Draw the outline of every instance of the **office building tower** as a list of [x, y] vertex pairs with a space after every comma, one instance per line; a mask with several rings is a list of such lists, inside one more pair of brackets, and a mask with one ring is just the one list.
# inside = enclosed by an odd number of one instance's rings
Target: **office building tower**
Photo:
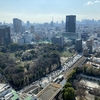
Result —
[[86, 43], [87, 46], [89, 50], [90, 55], [93, 51], [93, 40], [87, 40]]
[[30, 33], [34, 33], [35, 29], [34, 31], [34, 26], [30, 26]]
[[64, 45], [64, 38], [62, 37], [56, 36], [58, 37], [52, 37], [51, 39], [52, 43], [57, 44], [63, 47]]
[[20, 19], [16, 18], [13, 19], [13, 24], [14, 32], [17, 33], [21, 33], [22, 31], [22, 21]]
[[81, 52], [82, 52], [82, 39], [77, 39], [75, 42], [75, 49], [78, 53]]
[[84, 48], [83, 51], [83, 56], [87, 56], [86, 57], [89, 55], [89, 49], [88, 48]]
[[74, 15], [70, 15], [66, 16], [66, 27], [65, 25], [66, 32], [74, 32], [75, 34], [76, 30], [76, 16]]
[[10, 28], [11, 27], [4, 26], [0, 26], [0, 45], [7, 45], [11, 43]]

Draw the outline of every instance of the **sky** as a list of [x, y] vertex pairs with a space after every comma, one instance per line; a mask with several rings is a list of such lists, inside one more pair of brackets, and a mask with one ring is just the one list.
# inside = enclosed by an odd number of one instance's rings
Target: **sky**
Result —
[[8, 23], [12, 23], [12, 19], [14, 18], [18, 18], [25, 22], [28, 21], [30, 21], [32, 24], [33, 22], [40, 23], [49, 22], [53, 19], [56, 23], [56, 21], [61, 22], [63, 19], [65, 22], [66, 15], [76, 15], [77, 20], [88, 19], [93, 19], [97, 20], [100, 19], [100, 0], [0, 0], [0, 22], [2, 22], [4, 21]]

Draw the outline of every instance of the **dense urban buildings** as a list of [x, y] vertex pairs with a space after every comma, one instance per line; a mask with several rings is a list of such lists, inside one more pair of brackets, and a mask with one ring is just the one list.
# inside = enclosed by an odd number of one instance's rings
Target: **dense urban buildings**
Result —
[[0, 100], [7, 100], [11, 97], [13, 96], [12, 91], [12, 87], [10, 85], [6, 84], [0, 84]]
[[76, 30], [76, 15], [69, 15], [67, 16], [66, 17], [66, 27], [65, 25], [66, 32], [74, 32], [75, 34]]
[[100, 6], [100, 0], [42, 0], [0, 0], [0, 32], [0, 100], [100, 100], [100, 10], [99, 12]]
[[22, 31], [22, 21], [20, 19], [16, 18], [13, 19], [13, 24], [14, 32], [17, 33], [21, 33]]
[[82, 33], [81, 36], [82, 40], [86, 41], [89, 37], [88, 33]]
[[[8, 79], [9, 82], [11, 82], [11, 85], [15, 87], [17, 96], [13, 94], [15, 94], [15, 93], [12, 88], [11, 92], [7, 92], [6, 93], [5, 85], [0, 84], [0, 88], [2, 89], [0, 96], [4, 91], [5, 93], [2, 98], [8, 98], [8, 95], [10, 99], [17, 97], [16, 98], [16, 100], [20, 99], [23, 100], [36, 100], [40, 99], [42, 100], [46, 100], [49, 98], [53, 98], [59, 95], [60, 89], [62, 90], [65, 84], [66, 84], [66, 80], [65, 75], [67, 78], [68, 74], [66, 76], [65, 73], [68, 72], [68, 73], [76, 66], [80, 67], [82, 70], [85, 61], [88, 65], [89, 63], [94, 64], [90, 62], [86, 62], [93, 59], [90, 59], [94, 56], [94, 52], [99, 58], [100, 52], [100, 28], [98, 24], [93, 24], [95, 21], [91, 24], [90, 23], [87, 25], [88, 20], [84, 25], [83, 21], [76, 21], [76, 16], [74, 15], [67, 15], [66, 18], [66, 23], [64, 23], [65, 21], [63, 21], [59, 23], [58, 21], [54, 22], [53, 19], [51, 22], [37, 23], [33, 23], [28, 21], [22, 24], [22, 22], [20, 19], [16, 18], [13, 19], [13, 24], [7, 24], [7, 26], [2, 26], [0, 29], [0, 54], [4, 54], [4, 57], [0, 55], [0, 60], [2, 64], [0, 64], [0, 69], [2, 69], [0, 73], [1, 76], [4, 77], [4, 75], [2, 75], [2, 71], [10, 77], [5, 78], [4, 79]], [[99, 60], [93, 58], [94, 62], [100, 63]], [[12, 38], [13, 43], [7, 46], [4, 45], [7, 44], [11, 43]], [[0, 78], [0, 82], [4, 82], [3, 81], [3, 78]], [[16, 63], [11, 60], [12, 56]], [[9, 52], [9, 58], [11, 58], [11, 59], [8, 59], [8, 56], [5, 55], [6, 54], [8, 55]], [[10, 40], [10, 38], [10, 34], [12, 36]], [[60, 83], [61, 87], [58, 87]], [[11, 30], [11, 34], [10, 33], [10, 29]], [[9, 33], [9, 37], [8, 35], [7, 33]], [[4, 64], [3, 66], [3, 62], [4, 60]], [[12, 84], [12, 80], [13, 81], [13, 85]], [[9, 43], [8, 41], [9, 38]], [[49, 85], [49, 90], [48, 88]]]
[[11, 27], [5, 26], [0, 26], [0, 45], [7, 45], [11, 43], [10, 28]]

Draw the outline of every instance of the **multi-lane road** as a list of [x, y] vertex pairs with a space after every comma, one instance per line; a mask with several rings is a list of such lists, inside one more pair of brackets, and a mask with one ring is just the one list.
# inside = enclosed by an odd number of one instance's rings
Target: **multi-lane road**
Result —
[[[55, 78], [56, 79], [61, 75], [63, 75], [64, 79], [66, 79], [69, 72], [75, 67], [77, 67], [81, 65], [86, 59], [84, 56], [83, 58], [81, 54], [78, 54], [76, 55], [75, 56], [70, 58], [68, 62], [65, 62], [61, 68], [57, 70], [52, 72], [44, 77], [43, 77], [39, 80], [38, 80], [27, 86], [18, 92], [20, 92], [21, 93], [27, 89], [34, 85], [41, 85], [43, 88], [47, 86], [49, 83], [54, 82]], [[59, 82], [58, 80], [57, 82]]]
[[87, 58], [86, 57], [82, 57], [78, 59], [71, 67], [72, 68], [70, 68], [65, 72], [64, 77], [67, 81], [67, 77], [69, 73], [73, 70], [73, 68], [77, 67], [81, 67], [84, 62], [85, 62]]

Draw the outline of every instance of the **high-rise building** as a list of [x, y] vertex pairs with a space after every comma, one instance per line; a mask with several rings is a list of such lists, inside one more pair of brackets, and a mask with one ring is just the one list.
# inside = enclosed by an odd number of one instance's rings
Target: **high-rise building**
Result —
[[89, 53], [92, 53], [93, 51], [93, 40], [88, 40], [87, 39], [86, 44], [89, 50]]
[[88, 48], [84, 48], [83, 51], [83, 56], [88, 56], [89, 54], [89, 49]]
[[5, 45], [6, 44], [7, 45], [11, 43], [10, 28], [11, 27], [4, 26], [0, 26], [0, 45]]
[[82, 39], [77, 39], [75, 42], [75, 50], [78, 52], [82, 52]]
[[14, 32], [17, 33], [21, 33], [22, 31], [22, 21], [20, 19], [16, 18], [14, 18], [13, 21]]
[[63, 47], [64, 45], [64, 38], [62, 37], [56, 36], [58, 37], [52, 37], [51, 39], [52, 43], [57, 44]]
[[76, 15], [70, 15], [66, 16], [66, 28], [65, 26], [66, 32], [74, 32], [75, 34], [76, 30]]
[[34, 26], [31, 25], [30, 28], [30, 33], [34, 33], [35, 29], [34, 31]]

